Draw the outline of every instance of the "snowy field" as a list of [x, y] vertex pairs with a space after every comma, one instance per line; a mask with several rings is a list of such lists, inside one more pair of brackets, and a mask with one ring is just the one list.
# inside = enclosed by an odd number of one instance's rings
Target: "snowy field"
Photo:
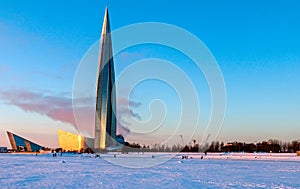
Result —
[[54, 157], [49, 154], [34, 156], [36, 155], [12, 154], [0, 154], [1, 167], [0, 165], [0, 188], [300, 188], [300, 158], [292, 154], [283, 155], [269, 154], [209, 154], [201, 160], [201, 155], [183, 154], [189, 156], [189, 159], [181, 159], [182, 154], [178, 155], [164, 163], [148, 168], [128, 168], [112, 164], [107, 161], [124, 162], [129, 162], [141, 165], [148, 162], [154, 161], [166, 156], [166, 154], [132, 154], [124, 155], [118, 154], [115, 158], [113, 154], [102, 155], [100, 158], [95, 158], [94, 155], [66, 155]]

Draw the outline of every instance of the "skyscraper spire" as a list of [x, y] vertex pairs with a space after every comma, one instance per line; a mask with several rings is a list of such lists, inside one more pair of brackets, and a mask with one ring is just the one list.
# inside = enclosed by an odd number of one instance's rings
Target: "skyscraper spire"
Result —
[[110, 33], [110, 27], [109, 18], [108, 11], [108, 7], [106, 7], [105, 12], [103, 23], [101, 36], [105, 35], [109, 33]]
[[103, 23], [100, 44], [100, 48], [98, 62], [97, 89], [96, 87], [96, 105], [95, 128], [95, 137], [94, 146], [95, 150], [102, 150], [108, 147], [113, 145], [116, 137], [116, 117], [114, 112], [116, 104], [115, 94], [112, 99], [113, 89], [113, 85], [115, 81], [114, 63], [113, 59], [111, 35], [110, 24], [109, 19], [108, 8], [106, 7]]

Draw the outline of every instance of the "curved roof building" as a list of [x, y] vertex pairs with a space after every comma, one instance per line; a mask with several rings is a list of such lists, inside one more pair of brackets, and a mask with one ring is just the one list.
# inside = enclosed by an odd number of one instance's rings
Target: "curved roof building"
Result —
[[40, 150], [44, 150], [44, 147], [33, 142], [29, 140], [15, 134], [8, 131], [7, 132], [7, 133], [12, 149], [17, 152], [39, 152]]

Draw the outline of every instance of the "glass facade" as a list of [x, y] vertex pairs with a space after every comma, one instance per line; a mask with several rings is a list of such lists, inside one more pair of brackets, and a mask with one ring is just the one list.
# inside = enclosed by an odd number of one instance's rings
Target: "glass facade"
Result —
[[45, 150], [43, 149], [45, 148], [31, 141], [17, 135], [7, 131], [7, 133], [9, 138], [10, 144], [11, 142], [12, 149], [18, 152], [37, 152], [41, 150]]
[[111, 32], [108, 11], [107, 7], [106, 9], [103, 24], [100, 44], [100, 48], [98, 66], [98, 72], [96, 94], [96, 102], [95, 131], [94, 150], [102, 150], [109, 146], [113, 146], [115, 142], [116, 134], [116, 118], [115, 114], [113, 110], [116, 103], [115, 96], [114, 94], [112, 99], [113, 85], [115, 81], [114, 61], [112, 55], [112, 43], [110, 34]]

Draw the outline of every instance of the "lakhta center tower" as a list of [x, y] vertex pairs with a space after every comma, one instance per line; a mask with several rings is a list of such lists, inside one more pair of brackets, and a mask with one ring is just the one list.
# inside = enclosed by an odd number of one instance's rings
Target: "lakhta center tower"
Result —
[[96, 151], [105, 149], [109, 146], [113, 146], [115, 142], [116, 134], [116, 116], [114, 110], [116, 110], [116, 98], [113, 91], [113, 87], [115, 80], [114, 63], [113, 58], [112, 45], [110, 24], [109, 19], [108, 8], [106, 8], [104, 18], [102, 29], [101, 39], [100, 43], [98, 63], [98, 70], [96, 88], [96, 105], [95, 128], [95, 133], [94, 148]]

